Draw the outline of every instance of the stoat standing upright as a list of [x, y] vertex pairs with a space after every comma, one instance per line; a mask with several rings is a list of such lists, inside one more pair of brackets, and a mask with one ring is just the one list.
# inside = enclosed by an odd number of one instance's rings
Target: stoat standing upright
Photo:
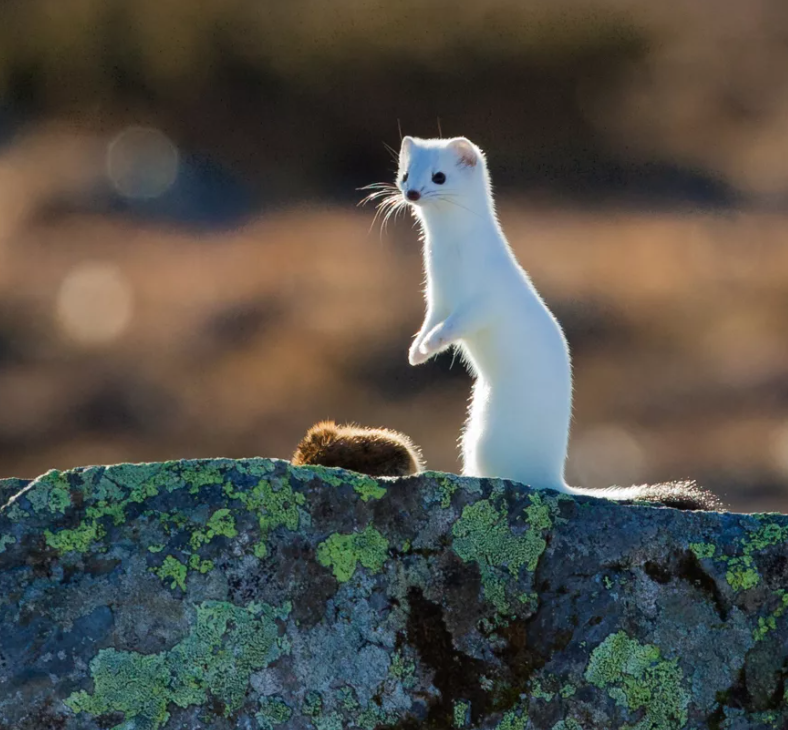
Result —
[[569, 350], [563, 331], [512, 252], [497, 219], [486, 160], [481, 150], [466, 138], [424, 140], [405, 136], [401, 143], [397, 186], [383, 186], [369, 198], [382, 198], [381, 206], [388, 214], [407, 205], [421, 224], [426, 280], [426, 317], [409, 350], [410, 365], [418, 365], [451, 346], [457, 346], [475, 379], [468, 419], [461, 438], [464, 476], [508, 478], [539, 489], [547, 488], [570, 494], [599, 496], [619, 500], [644, 500], [687, 509], [719, 509], [723, 506], [715, 496], [690, 481], [592, 490], [568, 486], [564, 477], [572, 407], [572, 382]]

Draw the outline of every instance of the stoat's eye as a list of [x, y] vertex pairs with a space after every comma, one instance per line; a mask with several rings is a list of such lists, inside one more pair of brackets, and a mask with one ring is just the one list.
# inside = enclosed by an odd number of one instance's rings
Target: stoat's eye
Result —
[[441, 172], [435, 172], [432, 177], [432, 182], [441, 185], [445, 183], [446, 179], [446, 175]]
[[405, 172], [402, 178], [402, 181], [403, 183], [407, 182], [408, 178], [408, 172]]

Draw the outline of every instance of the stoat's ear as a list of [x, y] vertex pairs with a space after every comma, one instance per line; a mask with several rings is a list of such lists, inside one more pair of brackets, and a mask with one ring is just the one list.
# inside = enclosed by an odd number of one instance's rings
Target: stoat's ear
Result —
[[408, 159], [414, 144], [414, 139], [410, 136], [406, 136], [402, 138], [400, 151], [399, 158], [401, 164]]
[[459, 165], [469, 167], [475, 167], [479, 161], [479, 153], [477, 149], [467, 138], [461, 137], [450, 140], [449, 147], [457, 156]]

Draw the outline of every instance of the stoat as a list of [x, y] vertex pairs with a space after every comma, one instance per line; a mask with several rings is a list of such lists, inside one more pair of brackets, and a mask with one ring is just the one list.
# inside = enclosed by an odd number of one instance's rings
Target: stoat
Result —
[[407, 136], [402, 140], [396, 186], [381, 185], [370, 197], [383, 199], [379, 206], [389, 215], [407, 205], [421, 226], [426, 284], [426, 317], [409, 350], [409, 363], [416, 366], [453, 345], [459, 350], [474, 379], [470, 411], [461, 437], [462, 473], [467, 476], [508, 478], [539, 489], [551, 489], [570, 494], [600, 496], [611, 499], [649, 501], [687, 509], [722, 509], [722, 504], [715, 496], [690, 482], [610, 488], [594, 490], [568, 486], [564, 476], [572, 408], [572, 379], [569, 349], [563, 331], [512, 252], [497, 218], [485, 156], [477, 146], [465, 138], [423, 140]]

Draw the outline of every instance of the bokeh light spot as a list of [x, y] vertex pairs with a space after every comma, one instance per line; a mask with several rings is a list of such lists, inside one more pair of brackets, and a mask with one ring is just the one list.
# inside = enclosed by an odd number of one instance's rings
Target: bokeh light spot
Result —
[[64, 279], [58, 293], [56, 308], [57, 319], [64, 333], [71, 339], [83, 345], [93, 345], [106, 343], [119, 337], [127, 328], [132, 318], [134, 305], [133, 291], [128, 280], [119, 268], [111, 263], [90, 261], [83, 263], [73, 268]]
[[177, 178], [179, 165], [179, 152], [174, 143], [159, 129], [135, 126], [126, 128], [109, 143], [107, 151], [107, 174], [118, 193], [127, 198], [136, 199], [150, 199], [159, 197], [168, 191]]

